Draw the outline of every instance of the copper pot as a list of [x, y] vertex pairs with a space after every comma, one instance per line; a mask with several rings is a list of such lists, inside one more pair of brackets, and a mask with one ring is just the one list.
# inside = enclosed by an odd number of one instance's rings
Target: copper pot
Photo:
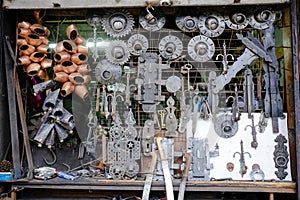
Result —
[[90, 65], [88, 64], [81, 64], [83, 65], [78, 65], [77, 70], [77, 72], [82, 73], [80, 74], [84, 75], [90, 72], [91, 70]]
[[49, 39], [45, 36], [40, 36], [41, 41], [42, 39], [42, 44], [48, 45], [49, 41]]
[[60, 64], [58, 64], [54, 66], [53, 69], [54, 73], [63, 72], [63, 66]]
[[71, 58], [71, 59], [75, 64], [80, 65], [86, 62], [87, 62], [88, 58], [87, 55], [80, 53], [76, 53], [72, 55]]
[[62, 51], [63, 52], [55, 53], [54, 56], [54, 61], [59, 63], [70, 60], [71, 56], [68, 52]]
[[78, 45], [77, 48], [77, 52], [80, 53], [87, 55], [88, 55], [89, 52], [88, 47], [87, 47], [83, 45]]
[[73, 54], [77, 52], [77, 47], [75, 43], [71, 40], [64, 40], [60, 42], [59, 42], [56, 47], [56, 53], [63, 52], [61, 51], [66, 51]]
[[84, 78], [83, 78], [82, 74], [81, 74], [77, 72], [74, 72], [70, 74], [69, 77], [70, 82], [71, 82], [76, 85], [77, 84], [82, 84], [84, 82]]
[[29, 29], [31, 25], [29, 22], [21, 21], [23, 22], [19, 22], [18, 25], [18, 29], [23, 29], [21, 28]]
[[45, 80], [46, 78], [46, 74], [45, 70], [41, 69], [37, 72], [36, 76], [38, 76], [41, 80]]
[[25, 69], [25, 73], [26, 72], [28, 76], [33, 76], [37, 74], [41, 67], [39, 63], [33, 63], [29, 64]]
[[35, 50], [35, 47], [31, 45], [27, 44], [25, 45], [23, 45], [19, 47], [20, 55], [28, 55], [32, 54]]
[[46, 55], [42, 53], [38, 52], [35, 52], [30, 55], [30, 60], [34, 62], [40, 62], [44, 59]]
[[55, 76], [54, 80], [58, 82], [63, 83], [67, 82], [69, 79], [69, 75], [64, 72], [58, 72], [54, 74], [56, 75]]
[[41, 45], [37, 47], [37, 51], [44, 54], [47, 54], [51, 52], [51, 50], [48, 46], [48, 45], [45, 44], [41, 44]]
[[85, 75], [83, 76], [84, 80], [83, 84], [85, 84], [85, 85], [90, 83], [92, 79], [93, 78], [89, 75]]
[[34, 33], [31, 33], [27, 35], [26, 39], [27, 43], [34, 46], [38, 46], [41, 45], [42, 41], [38, 35]]
[[62, 67], [63, 67], [63, 71], [68, 74], [75, 72], [77, 69], [77, 65], [71, 61], [65, 61], [61, 63]]
[[72, 24], [68, 26], [66, 30], [66, 34], [69, 39], [74, 41], [76, 38], [78, 34], [78, 30], [76, 26], [73, 24]]
[[20, 57], [17, 59], [18, 66], [19, 65], [25, 65], [26, 66], [30, 64], [31, 62], [29, 56], [25, 55]]
[[30, 26], [31, 31], [39, 35], [48, 36], [50, 35], [50, 32], [48, 28], [40, 24], [34, 24]]
[[65, 82], [62, 87], [60, 93], [61, 96], [64, 97], [68, 96], [70, 94], [74, 91], [74, 87], [73, 83], [72, 83], [68, 81], [69, 82]]
[[85, 45], [86, 43], [86, 42], [85, 38], [79, 35], [78, 34], [75, 40], [75, 43], [78, 45]]
[[44, 69], [46, 69], [52, 67], [52, 61], [53, 63], [52, 59], [45, 58], [40, 64], [41, 64], [41, 68]]
[[21, 29], [20, 30], [18, 34], [18, 36], [22, 37], [23, 38], [27, 38], [28, 34], [32, 33], [30, 29], [23, 28]]
[[27, 44], [26, 39], [17, 39], [17, 46], [27, 45], [25, 44]]
[[86, 99], [88, 97], [89, 93], [87, 89], [86, 85], [76, 85], [75, 88], [74, 93], [75, 91], [76, 96], [77, 95], [82, 99]]

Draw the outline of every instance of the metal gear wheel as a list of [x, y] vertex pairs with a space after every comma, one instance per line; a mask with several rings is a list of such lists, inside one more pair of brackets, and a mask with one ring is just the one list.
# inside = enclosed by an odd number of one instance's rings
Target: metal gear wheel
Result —
[[211, 39], [207, 37], [202, 35], [199, 35], [194, 37], [189, 41], [188, 46], [188, 53], [190, 57], [194, 60], [198, 62], [205, 62], [212, 58], [212, 57], [214, 54], [215, 50], [215, 46], [212, 40]]
[[232, 118], [231, 114], [227, 114], [221, 114], [217, 116], [216, 117], [214, 121], [214, 129], [217, 134], [218, 135], [223, 138], [230, 138], [234, 136], [237, 133], [238, 129], [238, 122], [232, 120]]
[[175, 21], [178, 28], [183, 31], [186, 32], [194, 32], [198, 30], [198, 19], [197, 17], [187, 16], [182, 16], [180, 17], [176, 17]]
[[128, 61], [130, 54], [127, 45], [124, 41], [120, 40], [113, 40], [115, 41], [111, 41], [110, 45], [106, 48], [105, 54], [107, 59], [112, 63], [115, 64], [119, 64], [121, 65]]
[[225, 22], [228, 27], [234, 30], [240, 30], [246, 28], [249, 23], [249, 17], [245, 14], [241, 12], [226, 12], [224, 16]]
[[125, 163], [125, 166], [126, 170], [125, 175], [129, 177], [129, 178], [133, 178], [134, 177], [138, 174], [139, 170], [139, 164], [135, 161], [131, 160], [133, 161], [129, 161]]
[[141, 15], [139, 18], [139, 22], [142, 27], [146, 30], [151, 31], [157, 31], [161, 29], [165, 24], [166, 22], [166, 18], [160, 14], [161, 13], [156, 12], [155, 16], [150, 13], [149, 13], [146, 15]]
[[144, 54], [147, 50], [149, 46], [149, 44], [148, 40], [144, 35], [140, 34], [134, 34], [128, 39], [127, 43], [129, 52], [133, 55], [138, 56], [140, 56]]
[[120, 79], [122, 74], [122, 69], [120, 65], [117, 65], [110, 63], [107, 59], [100, 61], [95, 68], [95, 76], [98, 82], [100, 82], [104, 84], [111, 83], [113, 83]]
[[112, 177], [115, 180], [119, 180], [123, 179], [125, 172], [125, 168], [124, 164], [121, 164], [115, 163], [111, 165], [109, 169], [109, 173]]
[[225, 28], [225, 23], [224, 18], [221, 14], [214, 12], [212, 13], [205, 13], [199, 17], [199, 19], [198, 26], [202, 34], [208, 37], [216, 37], [222, 34]]
[[257, 29], [262, 30], [268, 28], [270, 22], [274, 22], [275, 20], [276, 15], [275, 14], [272, 10], [268, 9], [261, 9], [261, 8], [254, 11], [253, 12], [250, 17], [249, 25], [254, 28]]
[[122, 37], [128, 35], [133, 28], [134, 26], [134, 19], [132, 15], [128, 11], [124, 9], [119, 10], [112, 9], [114, 10], [111, 10], [103, 16], [102, 20], [102, 26], [104, 30], [108, 35], [114, 37], [112, 38], [117, 38]]
[[183, 50], [183, 45], [181, 40], [177, 37], [175, 36], [169, 35], [162, 38], [159, 43], [159, 49], [160, 55], [166, 59], [173, 59], [178, 58], [181, 54]]

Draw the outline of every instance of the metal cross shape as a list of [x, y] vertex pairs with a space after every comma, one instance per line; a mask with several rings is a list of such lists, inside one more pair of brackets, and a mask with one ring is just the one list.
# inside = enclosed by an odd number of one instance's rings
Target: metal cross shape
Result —
[[241, 152], [235, 152], [233, 155], [233, 157], [234, 159], [236, 154], [240, 155], [240, 160], [239, 158], [240, 166], [240, 170], [239, 172], [243, 178], [244, 173], [245, 175], [247, 171], [247, 167], [245, 163], [245, 159], [244, 155], [247, 154], [248, 154], [251, 159], [251, 154], [248, 152], [244, 152], [243, 145], [243, 141], [241, 140], [240, 144], [241, 148]]
[[222, 57], [222, 61], [223, 69], [222, 74], [226, 74], [228, 71], [228, 57], [231, 57], [232, 60], [234, 60], [234, 58], [232, 54], [227, 54], [226, 49], [226, 44], [224, 40], [223, 45], [223, 54], [218, 54], [216, 58], [216, 60], [219, 60], [219, 57]]

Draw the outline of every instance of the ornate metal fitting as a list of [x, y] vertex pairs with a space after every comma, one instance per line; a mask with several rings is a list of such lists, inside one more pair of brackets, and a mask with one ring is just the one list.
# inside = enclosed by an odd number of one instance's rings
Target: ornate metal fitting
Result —
[[154, 133], [155, 135], [154, 121], [150, 120], [146, 120], [146, 121], [143, 128], [142, 133], [142, 146], [143, 154], [146, 156], [150, 156], [150, 154], [152, 151], [152, 145], [154, 142]]
[[225, 12], [224, 18], [225, 20], [226, 25], [230, 28], [234, 30], [240, 30], [246, 28], [249, 23], [249, 16], [248, 18], [247, 14], [240, 12]]
[[260, 180], [260, 181], [264, 181], [265, 175], [263, 171], [261, 170], [259, 165], [257, 164], [253, 164], [252, 166], [252, 170], [250, 174], [251, 180], [255, 181]]
[[211, 13], [207, 12], [209, 13], [203, 13], [199, 18], [198, 26], [202, 34], [208, 37], [216, 37], [222, 34], [225, 28], [225, 22], [223, 16], [219, 13], [213, 12], [215, 13]]
[[105, 54], [107, 59], [112, 63], [115, 64], [119, 64], [121, 65], [128, 61], [130, 54], [127, 45], [124, 41], [120, 40], [113, 40], [115, 41], [111, 41], [110, 45], [106, 48]]
[[277, 142], [277, 145], [275, 145], [275, 149], [273, 154], [274, 156], [273, 161], [274, 159], [275, 165], [275, 167], [279, 170], [275, 171], [276, 176], [281, 180], [285, 179], [285, 178], [288, 174], [289, 173], [284, 170], [288, 168], [287, 167], [289, 160], [289, 155], [287, 150], [287, 146], [284, 144], [287, 143], [287, 139], [281, 134], [279, 134], [274, 141]]
[[171, 93], [174, 93], [178, 91], [181, 87], [181, 79], [177, 76], [173, 76], [175, 75], [171, 76], [167, 79], [165, 84], [166, 86], [167, 91]]
[[268, 28], [270, 23], [272, 23], [275, 21], [275, 17], [276, 17], [274, 12], [270, 9], [264, 9], [260, 8], [253, 11], [250, 17], [249, 25], [256, 29], [260, 29], [260, 30]]
[[248, 155], [251, 159], [251, 154], [248, 152], [244, 152], [243, 142], [242, 139], [240, 143], [241, 151], [239, 152], [235, 152], [233, 155], [233, 157], [234, 159], [236, 154], [240, 155], [240, 160], [239, 158], [240, 166], [240, 170], [239, 172], [243, 178], [243, 175], [247, 173], [247, 169], [248, 167], [246, 166], [245, 159], [244, 155], [247, 154], [248, 154]]
[[190, 57], [194, 60], [198, 62], [205, 62], [211, 59], [214, 54], [215, 50], [215, 46], [212, 40], [209, 38], [203, 35], [199, 35], [194, 37], [189, 41], [188, 46], [188, 53]]
[[170, 35], [169, 35], [162, 38], [159, 43], [159, 49], [160, 55], [166, 59], [174, 59], [178, 58], [181, 54], [183, 50], [183, 46], [182, 42], [178, 37]]
[[252, 138], [253, 138], [251, 143], [251, 147], [256, 149], [258, 145], [257, 139], [257, 135], [256, 128], [257, 125], [254, 125], [254, 117], [252, 114], [251, 123], [252, 121], [251, 125], [247, 125], [245, 128], [246, 131], [248, 127], [250, 127], [252, 131], [251, 134], [252, 134]]
[[245, 70], [244, 81], [243, 85], [244, 95], [245, 106], [245, 110], [247, 110], [248, 114], [248, 118], [251, 119], [252, 113], [254, 109], [253, 110], [254, 92], [254, 88], [253, 77], [251, 69], [249, 69], [249, 68]]
[[175, 21], [178, 28], [183, 31], [186, 32], [194, 32], [198, 30], [198, 19], [197, 17], [187, 16], [182, 16], [180, 17], [176, 17]]
[[238, 129], [238, 124], [237, 122], [232, 120], [232, 118], [231, 114], [227, 113], [223, 113], [218, 115], [214, 118], [214, 129], [217, 134], [218, 135], [223, 138], [230, 138], [234, 136], [237, 133]]
[[95, 69], [95, 74], [97, 81], [98, 81], [104, 84], [110, 83], [114, 83], [120, 79], [122, 74], [122, 69], [120, 65], [116, 65], [111, 63], [107, 60], [101, 60], [97, 65]]
[[132, 15], [130, 14], [128, 10], [122, 9], [118, 10], [112, 9], [114, 10], [111, 10], [104, 15], [102, 19], [102, 26], [104, 30], [108, 35], [113, 37], [114, 38], [124, 37], [130, 33], [134, 26], [134, 19]]
[[146, 14], [139, 17], [139, 22], [142, 27], [146, 30], [151, 31], [157, 31], [161, 29], [165, 24], [166, 22], [166, 18], [160, 13], [156, 11], [154, 15], [153, 13], [154, 9], [152, 6], [152, 12], [150, 12], [148, 6], [146, 9]]
[[140, 34], [134, 34], [128, 39], [127, 43], [129, 52], [133, 55], [138, 56], [140, 56], [144, 54], [147, 50], [149, 46], [149, 44], [148, 40], [144, 35]]
[[170, 96], [167, 102], [168, 107], [166, 109], [167, 112], [165, 121], [166, 123], [166, 128], [167, 130], [165, 134], [167, 135], [165, 136], [169, 136], [176, 137], [178, 135], [177, 128], [177, 119], [174, 112], [175, 112], [176, 108], [174, 105], [175, 103], [174, 99]]
[[223, 69], [222, 74], [226, 74], [228, 70], [228, 57], [230, 57], [233, 61], [234, 59], [234, 58], [232, 54], [227, 54], [226, 46], [226, 42], [224, 40], [223, 45], [223, 52], [222, 54], [218, 54], [216, 58], [216, 60], [219, 60], [219, 57], [222, 57], [222, 61]]

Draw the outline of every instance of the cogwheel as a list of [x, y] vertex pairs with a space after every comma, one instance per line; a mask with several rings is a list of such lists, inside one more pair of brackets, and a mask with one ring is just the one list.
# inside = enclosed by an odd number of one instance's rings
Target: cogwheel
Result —
[[257, 29], [261, 30], [265, 29], [269, 27], [269, 23], [275, 21], [275, 13], [271, 10], [267, 8], [263, 9], [261, 8], [254, 11], [253, 12], [250, 17], [249, 25], [254, 28]]
[[202, 34], [208, 37], [216, 37], [222, 34], [225, 28], [225, 22], [223, 17], [221, 14], [217, 13], [213, 12], [215, 13], [205, 13], [199, 17], [199, 19], [198, 26]]
[[117, 38], [122, 37], [128, 35], [133, 28], [134, 26], [134, 19], [132, 15], [126, 10], [125, 9], [117, 10], [113, 9], [115, 10], [111, 10], [103, 16], [102, 21], [102, 26], [104, 30], [108, 35], [114, 37], [112, 38]]
[[140, 34], [134, 34], [129, 38], [127, 43], [129, 51], [132, 55], [139, 56], [144, 54], [147, 50], [149, 46], [149, 44], [148, 40], [144, 35]]
[[187, 16], [182, 16], [180, 17], [176, 17], [175, 21], [178, 28], [183, 31], [186, 32], [194, 32], [198, 30], [198, 19], [197, 17]]
[[212, 40], [211, 39], [207, 37], [202, 35], [199, 35], [194, 37], [189, 41], [188, 46], [188, 53], [190, 57], [194, 60], [198, 62], [205, 62], [212, 58], [212, 57], [214, 54], [215, 50], [215, 46]]
[[142, 27], [146, 30], [151, 31], [157, 31], [161, 29], [165, 24], [166, 22], [166, 18], [159, 13], [157, 12], [156, 11], [155, 16], [150, 13], [149, 13], [146, 15], [141, 15], [139, 18], [139, 22]]
[[182, 42], [178, 37], [170, 35], [167, 36], [162, 38], [159, 43], [159, 49], [160, 55], [166, 59], [174, 59], [180, 56], [183, 50], [183, 46]]
[[230, 28], [234, 30], [239, 30], [243, 29], [249, 24], [249, 20], [247, 15], [241, 12], [225, 12], [224, 18], [225, 20], [226, 25]]
[[122, 69], [120, 65], [117, 65], [110, 63], [107, 59], [100, 61], [95, 68], [95, 76], [98, 82], [100, 82], [104, 84], [111, 83], [113, 83], [117, 81], [121, 78], [122, 73]]
[[128, 61], [130, 54], [127, 45], [124, 41], [120, 40], [114, 40], [113, 42], [112, 40], [109, 46], [106, 50], [105, 53], [106, 57], [110, 62], [114, 64], [118, 64], [122, 65], [123, 64], [127, 61]]

